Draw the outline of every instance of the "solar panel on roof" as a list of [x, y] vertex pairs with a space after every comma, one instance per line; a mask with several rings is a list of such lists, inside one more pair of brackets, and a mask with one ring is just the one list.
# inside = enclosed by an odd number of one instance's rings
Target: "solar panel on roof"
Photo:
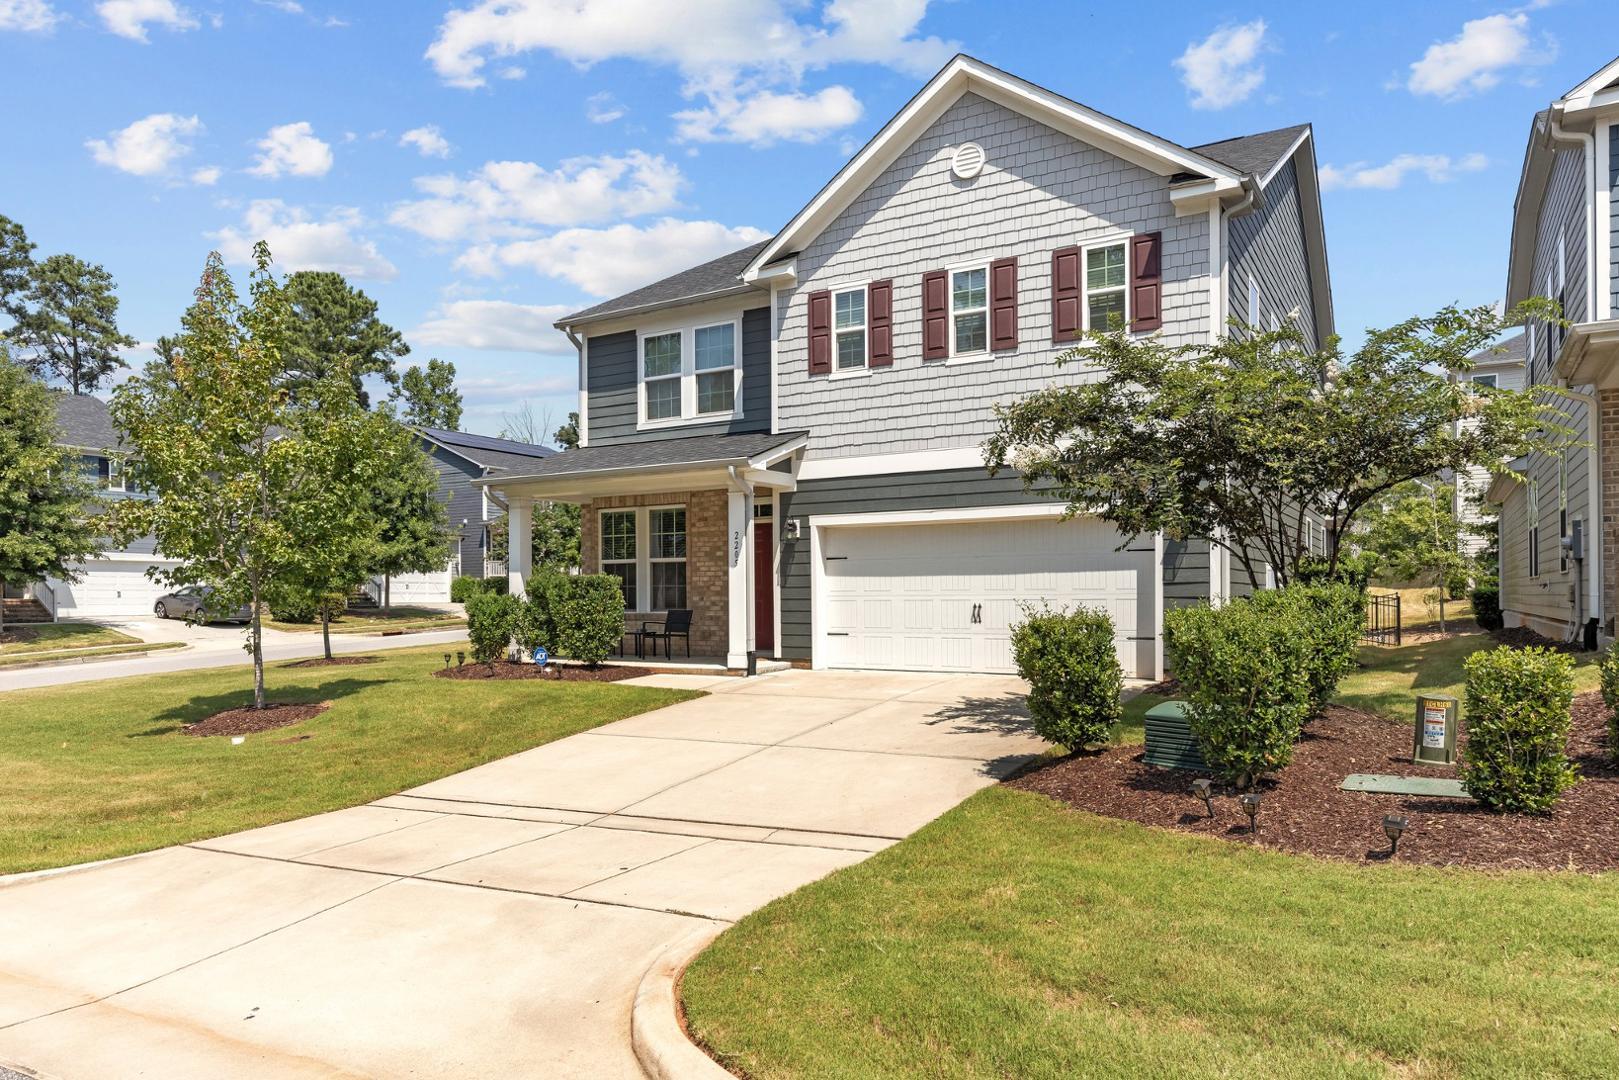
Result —
[[499, 438], [443, 429], [423, 429], [435, 440], [447, 445], [490, 450], [534, 457], [550, 456], [555, 451], [547, 447]]

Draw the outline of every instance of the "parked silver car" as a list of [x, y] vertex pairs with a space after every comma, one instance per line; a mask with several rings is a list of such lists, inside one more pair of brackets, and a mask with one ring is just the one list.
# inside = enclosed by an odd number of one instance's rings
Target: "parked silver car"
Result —
[[215, 590], [206, 586], [189, 586], [157, 598], [154, 607], [155, 616], [162, 619], [186, 619], [192, 621], [219, 622], [231, 621], [245, 623], [251, 620], [252, 614], [250, 605], [243, 605], [231, 614], [211, 609], [209, 601]]

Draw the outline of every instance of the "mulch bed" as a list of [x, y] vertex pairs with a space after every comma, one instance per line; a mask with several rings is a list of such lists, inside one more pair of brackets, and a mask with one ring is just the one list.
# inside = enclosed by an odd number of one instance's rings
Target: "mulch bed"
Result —
[[183, 728], [181, 733], [192, 736], [228, 736], [243, 735], [273, 730], [308, 720], [325, 712], [331, 707], [331, 702], [303, 704], [268, 704], [262, 709], [255, 709], [251, 706], [222, 711]]
[[1574, 699], [1569, 754], [1584, 777], [1546, 817], [1494, 814], [1473, 801], [1344, 791], [1337, 786], [1351, 773], [1455, 777], [1455, 769], [1411, 764], [1411, 725], [1363, 711], [1333, 706], [1308, 726], [1290, 765], [1258, 787], [1263, 796], [1257, 837], [1251, 836], [1232, 789], [1217, 786], [1212, 820], [1190, 786], [1197, 774], [1145, 765], [1140, 746], [1117, 747], [1042, 764], [1008, 782], [1014, 787], [1042, 793], [1090, 812], [1149, 825], [1299, 853], [1365, 863], [1388, 861], [1388, 843], [1381, 826], [1384, 814], [1402, 814], [1409, 820], [1394, 861], [1471, 868], [1600, 871], [1619, 869], [1619, 771], [1608, 756], [1607, 713], [1599, 693], [1587, 693]]
[[329, 658], [314, 658], [297, 661], [284, 665], [288, 668], [308, 668], [363, 665], [377, 662], [379, 658], [370, 656], [354, 656], [340, 655]]
[[1586, 652], [1580, 644], [1561, 641], [1546, 637], [1525, 627], [1513, 627], [1493, 631], [1492, 636], [1499, 644], [1521, 649], [1533, 647], [1542, 647], [1565, 653], [1578, 654]]
[[613, 682], [654, 674], [651, 669], [640, 667], [604, 665], [594, 668], [576, 664], [550, 664], [543, 668], [536, 664], [499, 661], [488, 664], [473, 663], [435, 670], [432, 675], [440, 678], [474, 680], [544, 679], [548, 681]]

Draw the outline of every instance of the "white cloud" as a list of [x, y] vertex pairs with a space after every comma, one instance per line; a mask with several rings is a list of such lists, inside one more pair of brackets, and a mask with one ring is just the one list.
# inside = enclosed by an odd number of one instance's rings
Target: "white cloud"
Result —
[[417, 328], [406, 335], [413, 344], [474, 349], [551, 353], [570, 353], [575, 350], [566, 337], [554, 328], [553, 323], [573, 309], [562, 305], [528, 305], [498, 300], [460, 300], [444, 304]]
[[676, 112], [680, 138], [696, 141], [722, 141], [746, 143], [755, 146], [767, 146], [779, 141], [813, 142], [858, 120], [863, 112], [862, 104], [848, 88], [834, 84], [815, 94], [763, 91], [743, 99], [718, 97], [706, 108]]
[[0, 0], [0, 30], [44, 33], [49, 32], [62, 17], [44, 0]]
[[109, 134], [108, 138], [87, 140], [85, 144], [96, 162], [138, 176], [160, 176], [169, 174], [178, 160], [191, 151], [188, 141], [203, 129], [198, 116], [185, 117], [170, 113], [160, 113], [147, 116]]
[[[699, 4], [677, 4], [651, 0], [600, 0], [586, 5], [574, 0], [482, 0], [472, 6], [446, 14], [425, 56], [445, 82], [460, 87], [485, 86], [489, 63], [543, 50], [581, 67], [612, 59], [628, 59], [674, 68], [684, 79], [684, 93], [721, 112], [766, 90], [797, 98], [804, 74], [842, 63], [874, 63], [914, 75], [930, 74], [956, 51], [955, 44], [918, 32], [930, 0], [829, 0], [817, 6], [800, 0], [732, 0]], [[816, 128], [801, 121], [792, 133], [777, 137], [807, 139]], [[809, 96], [820, 105], [822, 123], [832, 113], [821, 93]], [[844, 102], [838, 112], [847, 117], [852, 112]], [[723, 116], [709, 127], [723, 129]]]
[[546, 237], [473, 247], [456, 261], [455, 268], [481, 276], [491, 276], [509, 268], [520, 268], [571, 282], [591, 296], [616, 295], [767, 238], [769, 234], [753, 227], [730, 227], [714, 221], [689, 221], [665, 218], [644, 226], [621, 224], [601, 229], [571, 228]]
[[307, 269], [335, 271], [351, 278], [390, 280], [398, 276], [395, 266], [380, 254], [374, 243], [357, 232], [366, 223], [357, 209], [337, 206], [318, 219], [302, 208], [289, 206], [279, 199], [252, 201], [239, 225], [229, 226], [209, 235], [226, 261], [235, 264], [250, 263], [254, 244], [261, 239], [267, 242], [279, 268], [290, 271]]
[[304, 121], [272, 127], [265, 137], [257, 143], [260, 152], [250, 173], [267, 178], [276, 178], [284, 175], [318, 177], [328, 172], [334, 163], [330, 145], [314, 135], [311, 123]]
[[586, 115], [591, 122], [599, 124], [611, 123], [623, 117], [627, 112], [627, 108], [621, 104], [611, 92], [604, 91], [591, 95], [586, 102]]
[[148, 42], [148, 25], [158, 25], [174, 31], [183, 31], [197, 28], [199, 24], [195, 17], [172, 0], [102, 0], [95, 9], [106, 28], [113, 33], [143, 43]]
[[1411, 64], [1407, 87], [1414, 94], [1435, 96], [1450, 102], [1488, 89], [1499, 83], [1504, 68], [1549, 62], [1555, 52], [1554, 47], [1538, 54], [1530, 47], [1528, 14], [1520, 12], [1497, 14], [1466, 22], [1456, 38], [1430, 45], [1422, 57]]
[[190, 178], [192, 183], [202, 186], [211, 186], [217, 183], [223, 171], [219, 166], [204, 166], [193, 171]]
[[1256, 62], [1264, 47], [1267, 25], [1262, 18], [1247, 23], [1218, 29], [1202, 41], [1189, 44], [1184, 53], [1172, 62], [1180, 70], [1182, 82], [1192, 94], [1192, 107], [1203, 109], [1222, 109], [1245, 101], [1264, 81], [1264, 67]]
[[684, 180], [680, 168], [661, 157], [637, 150], [618, 155], [567, 159], [555, 170], [520, 161], [489, 162], [465, 178], [449, 175], [420, 177], [415, 184], [429, 198], [400, 204], [390, 216], [390, 222], [437, 241], [526, 234], [537, 227], [571, 226], [659, 212], [674, 207]]
[[1444, 154], [1400, 154], [1381, 166], [1359, 162], [1344, 166], [1325, 165], [1320, 170], [1320, 183], [1324, 190], [1347, 189], [1366, 189], [1391, 190], [1400, 187], [1408, 175], [1420, 173], [1433, 183], [1443, 183], [1454, 179], [1457, 174], [1479, 171], [1487, 167], [1488, 161], [1484, 154], [1473, 153], [1455, 159]]
[[304, 14], [304, 8], [295, 0], [254, 0], [258, 5], [271, 8], [289, 14]]
[[423, 157], [447, 158], [451, 152], [451, 146], [436, 125], [425, 125], [405, 132], [400, 138], [399, 146], [414, 146]]

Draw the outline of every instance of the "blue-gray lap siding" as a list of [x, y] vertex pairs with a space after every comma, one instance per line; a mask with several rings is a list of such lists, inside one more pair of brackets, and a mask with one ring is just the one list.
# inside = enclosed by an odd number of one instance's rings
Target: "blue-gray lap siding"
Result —
[[[1007, 471], [991, 478], [982, 468], [876, 476], [864, 476], [801, 481], [797, 491], [781, 495], [781, 521], [820, 515], [973, 508], [1052, 502], [1039, 494], [1025, 493], [1020, 477]], [[807, 660], [812, 657], [810, 537], [804, 528], [798, 540], [782, 542], [780, 565], [781, 656], [787, 660]], [[1165, 553], [1165, 594], [1167, 605], [1178, 606], [1208, 597], [1208, 562], [1206, 544], [1168, 544]]]
[[1269, 330], [1272, 317], [1282, 321], [1295, 307], [1301, 312], [1297, 325], [1308, 342], [1319, 346], [1315, 324], [1309, 266], [1305, 248], [1303, 219], [1295, 164], [1289, 160], [1263, 191], [1263, 205], [1253, 212], [1231, 220], [1229, 227], [1232, 267], [1230, 309], [1232, 315], [1247, 324], [1256, 324], [1249, 306], [1248, 278], [1251, 274], [1257, 284], [1261, 306], [1257, 326]]
[[449, 529], [458, 535], [462, 574], [481, 578], [484, 574], [482, 546], [483, 508], [482, 491], [472, 482], [483, 474], [480, 467], [432, 443], [424, 443], [423, 447], [438, 474], [438, 493], [441, 501], [446, 504]]
[[1611, 242], [1610, 247], [1610, 282], [1612, 289], [1611, 311], [1619, 315], [1619, 123], [1608, 127], [1609, 153], [1609, 174], [1607, 181], [1610, 187], [1609, 213]]
[[770, 398], [770, 322], [768, 306], [742, 312], [742, 365], [743, 369], [741, 415], [724, 422], [690, 425], [646, 431], [637, 431], [637, 336], [634, 330], [588, 338], [587, 377], [588, 402], [585, 437], [590, 446], [630, 441], [666, 439], [700, 435], [771, 431]]

